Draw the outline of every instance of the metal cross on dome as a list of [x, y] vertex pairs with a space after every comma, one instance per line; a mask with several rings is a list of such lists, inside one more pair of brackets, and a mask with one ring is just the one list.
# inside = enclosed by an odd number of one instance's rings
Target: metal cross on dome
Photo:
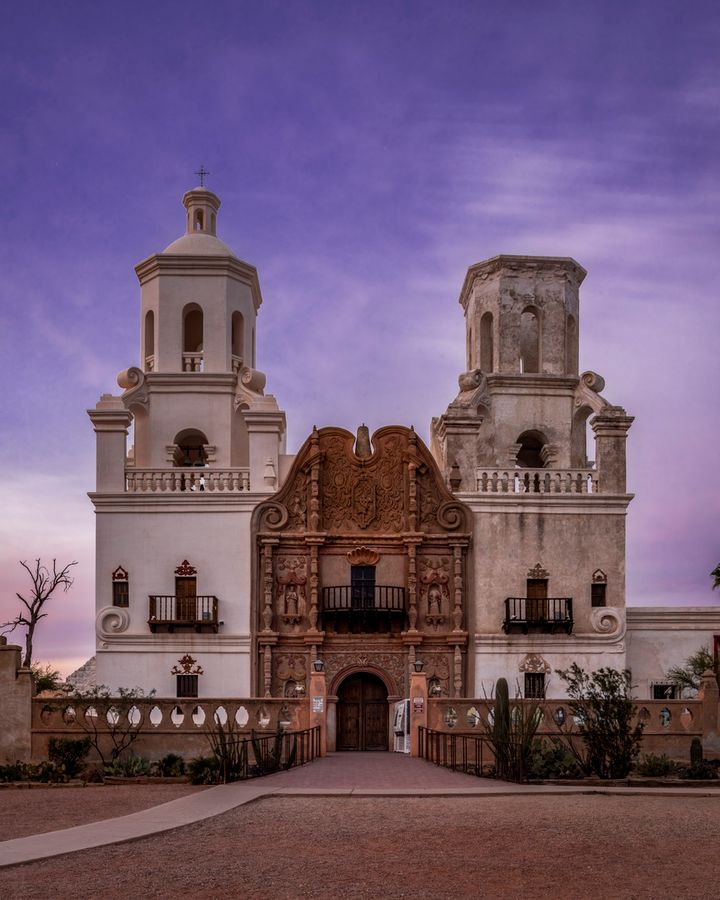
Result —
[[200, 169], [194, 173], [200, 177], [200, 186], [204, 188], [204, 178], [211, 173], [203, 167], [205, 166], [201, 164]]

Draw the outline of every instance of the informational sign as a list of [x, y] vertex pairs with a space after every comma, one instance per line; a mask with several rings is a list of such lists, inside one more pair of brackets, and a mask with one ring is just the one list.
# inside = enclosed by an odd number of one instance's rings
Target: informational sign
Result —
[[312, 713], [320, 713], [324, 712], [324, 696], [312, 696]]
[[424, 710], [424, 697], [413, 697], [413, 715], [421, 715]]

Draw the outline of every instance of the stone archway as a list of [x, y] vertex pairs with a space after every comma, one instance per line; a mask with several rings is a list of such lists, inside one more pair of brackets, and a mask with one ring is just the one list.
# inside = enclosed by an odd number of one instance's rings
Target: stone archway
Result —
[[349, 674], [337, 687], [337, 751], [365, 751], [388, 750], [389, 739], [388, 700], [388, 689], [383, 680], [376, 674], [365, 671]]

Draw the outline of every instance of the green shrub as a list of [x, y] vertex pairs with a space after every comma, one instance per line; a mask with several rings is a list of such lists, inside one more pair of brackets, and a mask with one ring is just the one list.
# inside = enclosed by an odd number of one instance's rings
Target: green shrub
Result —
[[575, 757], [562, 741], [549, 739], [539, 739], [534, 741], [531, 754], [528, 763], [528, 777], [545, 779], [560, 778], [574, 779], [581, 778], [584, 774]]
[[179, 777], [185, 775], [185, 763], [182, 757], [173, 753], [168, 753], [155, 764], [155, 768], [159, 776], [164, 777]]
[[643, 776], [654, 777], [660, 777], [678, 774], [679, 766], [665, 754], [657, 755], [649, 753], [642, 757], [636, 768], [636, 774]]
[[90, 749], [92, 743], [88, 737], [81, 739], [59, 738], [51, 737], [48, 742], [48, 755], [50, 760], [70, 778], [76, 777], [82, 770], [84, 760]]
[[220, 780], [221, 775], [220, 770], [220, 765], [216, 757], [212, 756], [210, 757], [198, 757], [190, 761], [187, 767], [188, 777], [191, 784], [200, 785], [217, 784]]
[[110, 776], [121, 777], [135, 777], [144, 776], [150, 774], [151, 768], [151, 764], [149, 760], [144, 757], [131, 754], [119, 758], [105, 765], [105, 774]]
[[692, 766], [680, 771], [680, 777], [685, 779], [694, 780], [709, 780], [718, 778], [718, 774], [717, 769], [708, 762], [704, 761], [696, 766]]
[[0, 782], [7, 783], [11, 782], [28, 780], [30, 765], [19, 761], [5, 765], [0, 765]]

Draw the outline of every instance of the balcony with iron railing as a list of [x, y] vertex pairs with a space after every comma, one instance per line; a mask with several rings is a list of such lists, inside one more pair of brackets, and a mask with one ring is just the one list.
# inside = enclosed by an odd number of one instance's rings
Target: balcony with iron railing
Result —
[[404, 624], [406, 612], [406, 590], [402, 586], [366, 585], [347, 585], [323, 587], [321, 594], [321, 608], [324, 626], [331, 626], [337, 630], [360, 631], [388, 631]]
[[476, 473], [476, 491], [483, 494], [544, 495], [583, 495], [599, 493], [598, 474], [596, 469], [582, 468], [584, 469], [514, 468], [477, 468]]
[[518, 632], [526, 634], [532, 631], [550, 633], [562, 631], [569, 635], [573, 629], [573, 619], [572, 598], [505, 598], [505, 615], [503, 623], [503, 631], [507, 634]]
[[218, 617], [218, 598], [210, 595], [181, 597], [174, 595], [149, 595], [149, 617], [148, 622], [151, 632], [155, 633], [161, 631], [171, 633], [176, 629], [192, 629], [198, 632], [210, 632], [217, 633], [220, 623]]

